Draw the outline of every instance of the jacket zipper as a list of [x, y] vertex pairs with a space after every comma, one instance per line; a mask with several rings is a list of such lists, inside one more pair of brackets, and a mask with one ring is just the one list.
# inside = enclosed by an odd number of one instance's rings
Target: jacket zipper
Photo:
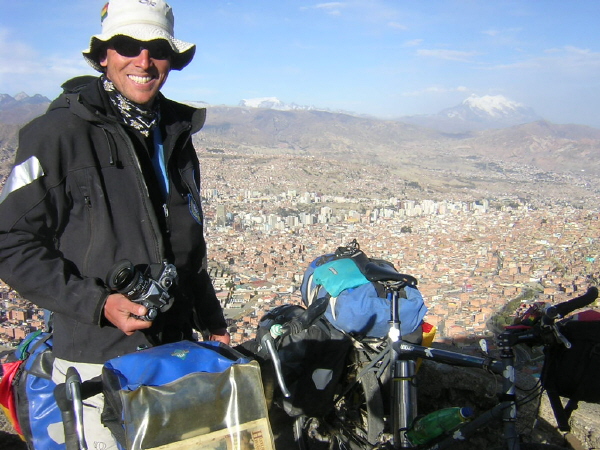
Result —
[[157, 262], [163, 261], [164, 257], [162, 249], [162, 235], [160, 231], [160, 227], [155, 219], [153, 214], [150, 213], [154, 208], [151, 202], [148, 188], [145, 181], [139, 160], [135, 151], [134, 146], [130, 138], [122, 128], [117, 125], [118, 132], [126, 142], [126, 145], [131, 157], [133, 158], [134, 162], [136, 176], [139, 185], [143, 188], [142, 199], [146, 207], [147, 214], [155, 237], [155, 246]]
[[[171, 140], [174, 144], [165, 152], [165, 157], [168, 153], [168, 159], [165, 159], [165, 166], [167, 173], [167, 182], [170, 183], [169, 170], [171, 160], [175, 151], [176, 145], [183, 132], [192, 127], [188, 126], [186, 128], [182, 129], [175, 135], [173, 135], [173, 139]], [[166, 201], [163, 205], [163, 209], [165, 216], [165, 220], [166, 232], [170, 234], [171, 226], [168, 206], [172, 193], [169, 188]], [[189, 134], [182, 144], [181, 148], [185, 148], [188, 142], [192, 138]], [[166, 149], [163, 147], [164, 151]], [[164, 138], [163, 141], [164, 144]]]

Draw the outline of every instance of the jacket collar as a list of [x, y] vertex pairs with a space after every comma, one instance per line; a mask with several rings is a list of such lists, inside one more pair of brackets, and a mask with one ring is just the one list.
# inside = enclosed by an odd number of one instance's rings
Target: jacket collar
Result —
[[[101, 85], [100, 77], [90, 76], [81, 76], [69, 80], [62, 85], [63, 93], [50, 105], [49, 110], [61, 107], [68, 107], [75, 114], [89, 121], [115, 122], [115, 118], [107, 96]], [[157, 101], [161, 102], [161, 124], [167, 128], [169, 132], [176, 132], [185, 129], [189, 129], [191, 134], [198, 132], [204, 125], [206, 118], [206, 110], [175, 102], [166, 98], [163, 94], [159, 92]]]

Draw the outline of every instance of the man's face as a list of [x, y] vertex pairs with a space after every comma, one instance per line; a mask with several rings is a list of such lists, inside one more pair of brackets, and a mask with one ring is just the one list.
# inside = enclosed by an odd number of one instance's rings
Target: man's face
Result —
[[165, 41], [140, 42], [129, 38], [119, 37], [110, 42], [106, 50], [106, 54], [100, 61], [100, 65], [105, 68], [106, 76], [120, 93], [133, 102], [142, 105], [150, 105], [167, 79], [171, 67], [170, 58], [170, 48]]

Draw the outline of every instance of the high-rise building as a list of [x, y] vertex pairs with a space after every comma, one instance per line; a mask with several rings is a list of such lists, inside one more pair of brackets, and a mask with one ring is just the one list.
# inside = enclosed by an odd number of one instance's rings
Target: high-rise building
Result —
[[226, 224], [226, 208], [224, 204], [218, 204], [216, 210], [216, 222], [217, 226], [225, 226]]

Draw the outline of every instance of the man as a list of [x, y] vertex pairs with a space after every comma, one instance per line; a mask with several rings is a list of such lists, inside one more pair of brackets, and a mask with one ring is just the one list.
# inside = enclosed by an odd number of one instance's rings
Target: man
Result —
[[[14, 167], [0, 197], [0, 278], [29, 300], [53, 313], [55, 369], [52, 378], [61, 383], [69, 366], [76, 367], [84, 380], [97, 376], [106, 360], [151, 346], [193, 338], [193, 329], [202, 331], [210, 339], [229, 344], [225, 321], [205, 266], [206, 256], [199, 188], [199, 164], [190, 137], [203, 126], [206, 112], [168, 100], [159, 92], [172, 69], [181, 70], [192, 60], [196, 46], [174, 38], [172, 9], [162, 0], [111, 0], [102, 11], [102, 33], [92, 37], [84, 57], [102, 76], [77, 78], [62, 85], [65, 92], [52, 103], [46, 113], [22, 129]], [[176, 267], [178, 282], [169, 289], [169, 305], [159, 310], [154, 320], [143, 320], [149, 309], [110, 288], [106, 277], [117, 262], [128, 259], [141, 272], [162, 267], [163, 261]], [[84, 425], [89, 448], [117, 448], [108, 430], [100, 425], [101, 396], [85, 402]]]

